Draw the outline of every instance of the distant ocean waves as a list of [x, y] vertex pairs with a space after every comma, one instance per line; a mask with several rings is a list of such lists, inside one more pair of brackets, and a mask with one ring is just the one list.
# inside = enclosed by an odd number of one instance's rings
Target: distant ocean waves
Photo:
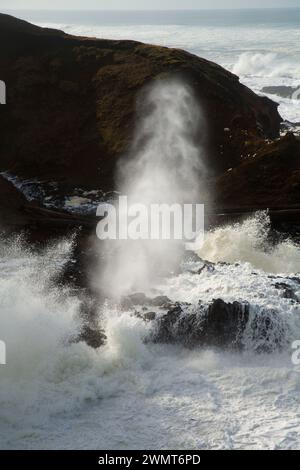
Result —
[[[291, 23], [291, 29], [286, 26], [278, 29], [278, 24], [258, 25], [256, 29], [251, 25], [239, 23], [233, 27], [222, 25], [210, 26], [190, 24], [143, 24], [144, 18], [140, 19], [141, 23], [128, 24], [96, 24], [91, 17], [91, 24], [68, 23], [38, 22], [39, 26], [50, 27], [63, 30], [70, 34], [112, 39], [129, 39], [171, 47], [182, 48], [202, 57], [213, 60], [239, 76], [240, 80], [256, 92], [261, 93], [264, 87], [284, 85], [295, 87], [300, 86], [300, 51], [297, 46], [300, 42], [300, 19], [298, 29]], [[280, 112], [284, 119], [293, 122], [300, 122], [299, 102], [276, 96], [272, 98], [280, 104]]]

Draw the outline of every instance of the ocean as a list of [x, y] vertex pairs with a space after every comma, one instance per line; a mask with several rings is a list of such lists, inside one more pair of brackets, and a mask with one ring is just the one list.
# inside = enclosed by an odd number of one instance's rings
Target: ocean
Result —
[[[300, 366], [292, 362], [292, 342], [300, 339], [300, 305], [290, 296], [284, 296], [277, 284], [282, 284], [299, 299], [300, 293], [300, 252], [298, 243], [288, 237], [278, 239], [275, 243], [270, 239], [268, 213], [254, 215], [242, 223], [218, 228], [206, 234], [205, 242], [198, 255], [216, 264], [205, 270], [201, 260], [189, 259], [177, 271], [147, 287], [147, 296], [165, 295], [172, 301], [185, 302], [196, 308], [200, 299], [206, 306], [215, 299], [249, 303], [251, 318], [270, 312], [268, 345], [271, 353], [262, 352], [261, 346], [265, 339], [262, 326], [249, 322], [249, 327], [243, 334], [244, 351], [234, 353], [211, 348], [187, 348], [180, 344], [161, 344], [149, 341], [154, 324], [106, 302], [98, 311], [100, 324], [105, 327], [107, 342], [101, 349], [94, 350], [82, 342], [74, 343], [69, 341], [79, 330], [80, 295], [66, 287], [58, 286], [52, 282], [72, 256], [72, 240], [64, 239], [45, 248], [37, 253], [28, 246], [22, 237], [0, 238], [0, 336], [7, 344], [7, 366], [0, 366], [0, 449], [300, 449]], [[300, 9], [290, 10], [143, 12], [18, 12], [17, 16], [41, 25], [62, 29], [68, 33], [109, 38], [124, 38], [186, 49], [193, 53], [215, 61], [238, 74], [243, 82], [259, 93], [264, 86], [288, 85], [295, 87], [300, 86]], [[277, 96], [283, 117], [292, 122], [300, 122], [299, 101]], [[282, 347], [278, 349], [278, 340], [283, 340]]]

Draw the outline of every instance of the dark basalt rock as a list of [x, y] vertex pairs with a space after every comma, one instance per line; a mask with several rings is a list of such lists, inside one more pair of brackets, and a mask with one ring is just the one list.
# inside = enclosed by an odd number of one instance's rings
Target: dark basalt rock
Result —
[[94, 329], [88, 325], [84, 325], [79, 335], [75, 338], [74, 338], [73, 342], [77, 343], [78, 342], [84, 342], [89, 346], [95, 349], [97, 349], [104, 345], [107, 339], [105, 334], [102, 330], [96, 329]]
[[19, 231], [25, 225], [27, 220], [24, 212], [24, 208], [26, 204], [26, 199], [11, 183], [7, 181], [0, 175], [0, 212], [1, 230], [6, 229], [13, 231]]
[[[287, 326], [282, 318], [275, 310], [261, 309], [255, 314], [250, 314], [250, 305], [246, 302], [239, 302], [227, 303], [221, 299], [215, 299], [207, 306], [200, 301], [197, 306], [186, 303], [176, 302], [167, 308], [165, 303], [165, 312], [161, 310], [157, 312], [151, 310], [151, 304], [143, 305], [138, 311], [131, 305], [133, 315], [145, 321], [152, 323], [152, 329], [145, 341], [159, 343], [180, 344], [188, 348], [203, 347], [210, 347], [232, 351], [241, 351], [249, 346], [255, 353], [269, 353], [282, 349], [287, 346]], [[83, 324], [80, 334], [72, 339], [73, 343], [83, 341], [93, 348], [98, 348], [104, 345], [106, 341], [105, 332], [97, 327], [86, 317], [86, 323], [83, 315]], [[141, 300], [141, 293], [132, 298]]]
[[158, 319], [152, 339], [157, 342], [180, 343], [188, 347], [193, 347], [197, 346], [206, 347], [217, 347], [225, 349], [243, 349], [241, 338], [249, 319], [249, 306], [238, 302], [230, 303], [226, 303], [220, 299], [214, 300], [206, 309], [200, 302], [198, 308], [191, 307], [187, 304], [177, 304], [164, 315]]
[[[200, 301], [198, 306], [177, 302], [164, 314], [156, 315], [153, 324], [153, 329], [147, 341], [176, 344], [177, 343], [189, 348], [200, 347], [210, 347], [233, 351], [241, 351], [248, 347], [256, 353], [269, 353], [282, 349], [287, 346], [288, 328], [281, 316], [274, 310], [262, 309], [250, 314], [250, 305], [246, 302], [239, 302], [227, 303], [220, 299], [212, 301], [210, 305], [205, 305]], [[143, 314], [139, 314], [142, 319]]]
[[298, 296], [295, 293], [292, 287], [289, 285], [283, 282], [279, 282], [275, 284], [275, 288], [280, 290], [282, 291], [281, 294], [283, 298], [294, 300], [294, 301], [299, 302]]
[[209, 307], [206, 315], [205, 316], [203, 327], [204, 335], [204, 343], [208, 345], [213, 345], [224, 348], [225, 347], [233, 348], [233, 349], [242, 347], [241, 338], [249, 319], [249, 304], [242, 304], [238, 302], [226, 303], [222, 299], [218, 299], [213, 301]]
[[237, 200], [241, 211], [267, 208], [274, 209], [270, 213], [273, 220], [281, 218], [295, 223], [299, 222], [300, 204], [300, 143], [293, 134], [290, 133], [280, 139], [272, 142], [247, 142], [247, 148], [239, 165], [215, 180], [214, 191], [218, 191], [218, 199], [227, 209], [236, 207]]
[[151, 311], [149, 312], [145, 312], [143, 315], [144, 320], [148, 321], [152, 321], [156, 319], [156, 312], [151, 312]]

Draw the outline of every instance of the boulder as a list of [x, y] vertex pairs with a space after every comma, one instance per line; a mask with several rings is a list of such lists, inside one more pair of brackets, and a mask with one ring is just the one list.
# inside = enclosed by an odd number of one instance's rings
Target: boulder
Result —
[[238, 302], [227, 303], [220, 299], [216, 299], [206, 308], [200, 301], [198, 308], [184, 304], [178, 303], [164, 315], [159, 318], [155, 327], [154, 332], [153, 340], [159, 342], [175, 343], [179, 342], [188, 347], [216, 347], [226, 349], [242, 349], [242, 335], [249, 319], [249, 308], [248, 304], [242, 304]]
[[282, 349], [287, 346], [288, 338], [288, 328], [281, 316], [275, 310], [259, 309], [255, 312], [250, 313], [250, 305], [246, 302], [238, 302], [228, 303], [221, 299], [215, 299], [208, 306], [200, 302], [197, 307], [187, 304], [177, 303], [165, 314], [156, 316], [152, 332], [148, 340], [156, 342], [180, 344], [188, 348], [201, 347], [209, 347], [232, 351], [241, 351], [247, 348], [257, 353], [269, 353]]

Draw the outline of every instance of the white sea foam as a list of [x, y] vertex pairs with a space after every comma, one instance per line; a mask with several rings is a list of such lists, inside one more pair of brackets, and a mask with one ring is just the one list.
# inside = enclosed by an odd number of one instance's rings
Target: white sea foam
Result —
[[245, 52], [240, 55], [232, 70], [236, 74], [240, 76], [272, 77], [284, 77], [299, 80], [300, 72], [300, 66], [295, 62], [289, 61], [289, 59], [281, 57], [278, 53], [273, 52], [265, 53], [257, 53]]
[[198, 254], [203, 258], [213, 262], [218, 262], [222, 261], [231, 263], [240, 262], [250, 263], [255, 268], [271, 273], [300, 273], [300, 247], [291, 240], [280, 241], [273, 245], [268, 241], [268, 237], [270, 230], [270, 220], [267, 212], [260, 212], [244, 221], [243, 223], [220, 227], [207, 233], [202, 247]]
[[[188, 351], [178, 346], [143, 343], [151, 324], [104, 304], [99, 314], [107, 335], [107, 344], [97, 352], [83, 343], [70, 344], [69, 340], [79, 329], [78, 314], [80, 302], [71, 292], [51, 286], [50, 274], [57, 273], [69, 255], [70, 242], [62, 242], [35, 256], [20, 240], [6, 242], [2, 239], [0, 284], [1, 316], [0, 324], [1, 338], [7, 342], [8, 364], [0, 369], [1, 379], [0, 398], [2, 421], [0, 432], [0, 448], [97, 448], [101, 449], [152, 448], [299, 448], [299, 420], [297, 414], [300, 374], [291, 364], [289, 347], [281, 354], [256, 356], [251, 353], [252, 336], [246, 337], [248, 352], [240, 355], [211, 351]], [[276, 280], [267, 273], [253, 267], [262, 251], [260, 230], [252, 228], [250, 254], [237, 265], [217, 265], [214, 271], [203, 270], [200, 274], [193, 274], [193, 263], [186, 265], [182, 274], [170, 277], [152, 288], [151, 293], [168, 295], [171, 299], [196, 303], [201, 299], [205, 302], [221, 297], [226, 301], [240, 300], [250, 302], [253, 309], [275, 308], [293, 332], [290, 341], [300, 335], [298, 306], [290, 300], [282, 297], [275, 285]], [[237, 232], [246, 234], [244, 225], [225, 228], [232, 233], [238, 254], [235, 259], [241, 258]], [[286, 277], [285, 282], [297, 291], [296, 283]], [[224, 242], [217, 244], [221, 254], [224, 250]], [[254, 218], [248, 227], [259, 222]]]

